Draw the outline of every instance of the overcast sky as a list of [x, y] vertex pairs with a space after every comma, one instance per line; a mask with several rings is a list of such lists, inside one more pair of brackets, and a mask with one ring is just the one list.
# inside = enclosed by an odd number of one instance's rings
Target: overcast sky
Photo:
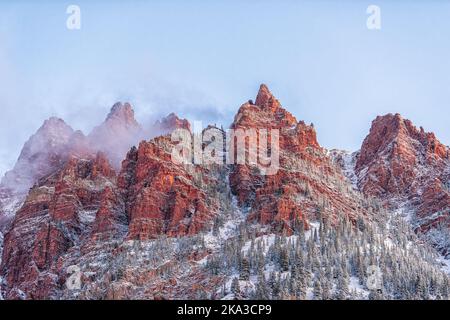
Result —
[[[135, 108], [138, 120], [144, 121], [173, 111], [192, 120], [204, 120], [228, 125], [240, 105], [255, 96], [260, 83], [265, 82], [286, 108], [299, 119], [314, 123], [320, 143], [327, 148], [358, 149], [376, 115], [399, 112], [428, 131], [433, 131], [444, 144], [450, 144], [449, 114], [450, 92], [450, 1], [443, 1], [228, 1], [78, 1], [11, 1], [0, 1], [0, 174], [13, 165], [24, 142], [50, 116], [60, 116], [73, 127], [88, 133], [93, 126], [101, 122], [115, 101], [129, 101]], [[66, 7], [76, 3], [81, 9], [81, 30], [66, 29]], [[370, 30], [366, 28], [367, 8], [371, 3], [381, 7], [381, 30]]]

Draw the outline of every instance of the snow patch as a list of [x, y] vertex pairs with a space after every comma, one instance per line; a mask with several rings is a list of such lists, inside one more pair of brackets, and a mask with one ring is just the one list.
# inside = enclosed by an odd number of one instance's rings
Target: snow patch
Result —
[[90, 224], [94, 222], [96, 217], [97, 210], [83, 210], [79, 212], [78, 213], [78, 217], [81, 223], [86, 224]]
[[26, 197], [25, 195], [19, 194], [20, 195], [16, 195], [2, 199], [0, 199], [0, 212], [3, 212], [6, 218], [11, 218], [15, 216], [16, 212], [20, 209], [24, 202]]
[[353, 189], [358, 190], [358, 186], [357, 185], [358, 181], [358, 177], [355, 172], [355, 167], [357, 158], [359, 151], [351, 153], [344, 150], [340, 150], [334, 149], [330, 151], [329, 150], [328, 154], [331, 158], [335, 164], [336, 164], [341, 168], [342, 172], [352, 185]]

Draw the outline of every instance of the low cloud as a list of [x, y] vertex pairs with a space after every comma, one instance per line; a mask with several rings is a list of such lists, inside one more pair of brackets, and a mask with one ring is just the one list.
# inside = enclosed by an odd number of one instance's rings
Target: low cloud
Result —
[[204, 92], [195, 88], [189, 88], [166, 80], [155, 75], [151, 76], [142, 73], [135, 70], [135, 76], [127, 79], [121, 79], [121, 70], [110, 71], [103, 74], [101, 70], [96, 70], [95, 75], [88, 78], [78, 77], [70, 78], [70, 72], [50, 77], [43, 75], [36, 78], [27, 78], [19, 72], [0, 48], [0, 97], [2, 113], [0, 120], [0, 172], [3, 176], [5, 171], [12, 168], [19, 155], [21, 149], [26, 141], [42, 124], [44, 120], [50, 117], [60, 117], [75, 130], [81, 130], [87, 136], [93, 128], [103, 122], [113, 104], [119, 101], [128, 102], [134, 107], [136, 119], [144, 129], [148, 129], [159, 119], [173, 112], [182, 118], [186, 118], [191, 121], [199, 120], [206, 124], [210, 123], [227, 124], [229, 120], [218, 104]]

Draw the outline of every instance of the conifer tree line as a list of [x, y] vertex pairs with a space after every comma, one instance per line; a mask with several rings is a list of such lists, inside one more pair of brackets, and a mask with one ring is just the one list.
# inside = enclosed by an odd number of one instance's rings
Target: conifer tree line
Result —
[[[360, 218], [354, 224], [344, 216], [332, 223], [320, 217], [310, 230], [305, 230], [302, 223], [297, 223], [292, 236], [278, 235], [255, 236], [262, 231], [245, 222], [240, 225], [238, 236], [230, 239], [223, 244], [217, 254], [210, 255], [205, 266], [206, 270], [214, 275], [226, 275], [225, 279], [231, 279], [231, 284], [218, 289], [223, 297], [233, 295], [235, 299], [311, 299], [324, 300], [335, 299], [339, 300], [350, 299], [449, 299], [449, 277], [441, 269], [434, 250], [420, 240], [403, 218], [389, 215], [381, 210], [375, 221], [366, 221]], [[375, 275], [371, 274], [371, 270], [377, 270]]]

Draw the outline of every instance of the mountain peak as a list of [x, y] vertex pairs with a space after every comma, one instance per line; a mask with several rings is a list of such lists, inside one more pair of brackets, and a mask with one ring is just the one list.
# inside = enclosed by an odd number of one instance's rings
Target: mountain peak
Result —
[[75, 131], [60, 118], [52, 117], [45, 121], [37, 131], [27, 141], [24, 145], [17, 161], [13, 169], [5, 173], [1, 183], [5, 187], [19, 193], [24, 192], [38, 179], [49, 173], [59, 165], [67, 146], [68, 142]]
[[369, 135], [367, 136], [365, 141], [366, 145], [376, 144], [376, 150], [388, 146], [389, 143], [395, 142], [401, 145], [408, 145], [414, 149], [413, 145], [422, 145], [426, 153], [435, 155], [441, 158], [447, 158], [447, 147], [442, 144], [436, 137], [434, 133], [425, 131], [422, 127], [418, 128], [409, 120], [402, 117], [399, 113], [393, 114], [390, 113], [385, 115], [377, 117], [372, 123]]
[[357, 173], [366, 172], [360, 178], [360, 183], [365, 191], [375, 195], [386, 194], [384, 193], [395, 194], [408, 191], [408, 187], [416, 178], [415, 168], [419, 166], [423, 167], [434, 168], [439, 172], [444, 165], [443, 162], [448, 161], [448, 148], [437, 139], [433, 133], [428, 133], [422, 128], [418, 129], [410, 120], [402, 118], [400, 114], [387, 114], [383, 116], [379, 116], [373, 121], [369, 132], [362, 145], [359, 157], [356, 163], [356, 169]]
[[63, 120], [61, 118], [55, 117], [50, 117], [49, 119], [45, 120], [41, 126], [36, 133], [37, 134], [43, 134], [48, 135], [53, 133], [58, 135], [62, 135], [66, 137], [71, 135], [73, 133], [73, 129]]
[[168, 115], [155, 123], [155, 127], [163, 133], [168, 133], [176, 129], [180, 128], [184, 129], [191, 130], [191, 126], [188, 120], [179, 118], [176, 114], [172, 112]]
[[56, 117], [52, 117], [47, 119], [36, 132], [28, 141], [25, 145], [25, 150], [27, 146], [35, 151], [32, 152], [42, 152], [44, 151], [39, 149], [45, 145], [59, 147], [65, 145], [74, 131], [65, 121]]
[[134, 111], [132, 107], [128, 102], [124, 103], [120, 102], [116, 102], [112, 107], [106, 119], [107, 123], [109, 121], [116, 121], [117, 119], [122, 121], [128, 124], [134, 125], [138, 125], [134, 117]]
[[256, 105], [263, 108], [267, 108], [273, 111], [277, 109], [281, 106], [280, 102], [277, 100], [271, 92], [266, 84], [261, 84], [256, 98], [255, 105]]
[[292, 127], [296, 125], [297, 121], [293, 115], [282, 107], [280, 102], [273, 95], [265, 84], [261, 84], [255, 102], [250, 100], [241, 106], [238, 111], [230, 128], [245, 127], [275, 128]]
[[64, 120], [58, 117], [53, 116], [45, 120], [42, 126], [44, 127], [54, 125], [67, 125]]

